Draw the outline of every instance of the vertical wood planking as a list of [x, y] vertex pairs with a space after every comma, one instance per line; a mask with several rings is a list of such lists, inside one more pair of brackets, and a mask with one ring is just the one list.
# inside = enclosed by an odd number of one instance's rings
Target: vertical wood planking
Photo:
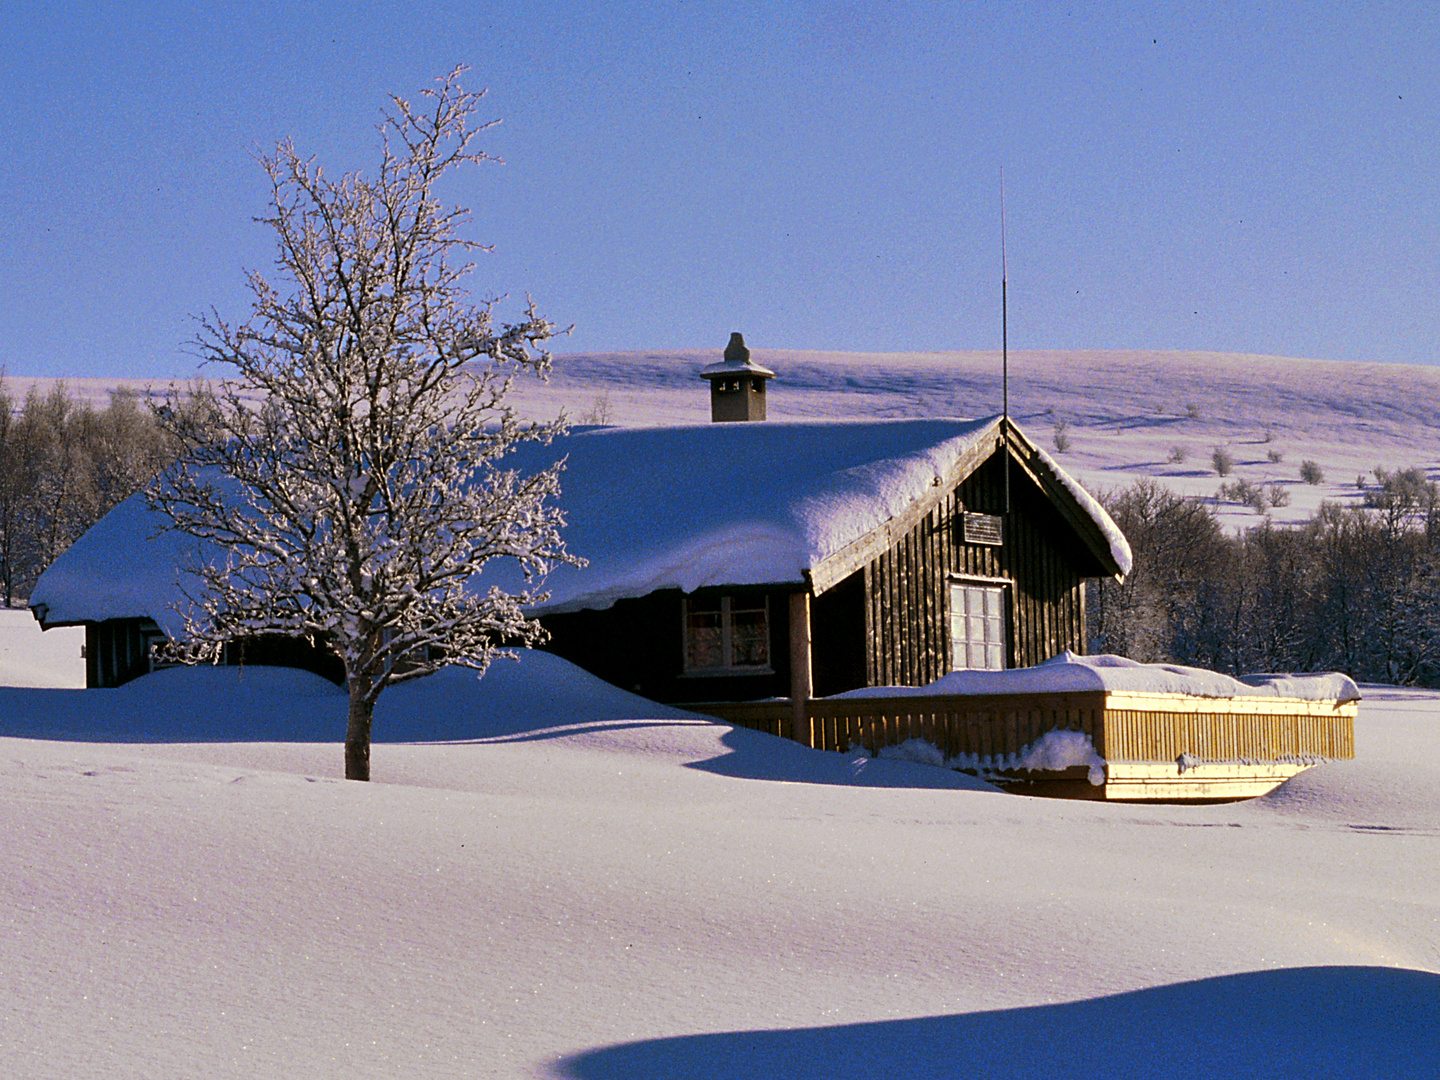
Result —
[[964, 544], [958, 517], [962, 512], [999, 513], [1003, 508], [1003, 472], [998, 455], [948, 492], [910, 529], [864, 568], [867, 685], [925, 685], [951, 670], [948, 581], [953, 574], [1009, 579], [1014, 583], [1009, 592], [1009, 663], [1029, 667], [1067, 648], [1082, 652], [1085, 647], [1080, 575], [1070, 552], [1075, 538], [1059, 535], [1060, 518], [1039, 490], [1023, 481], [1016, 487], [1003, 547]]
[[1218, 709], [1203, 713], [1141, 712], [1133, 710], [1106, 710], [1100, 721], [1100, 738], [1096, 740], [1097, 751], [1109, 760], [1172, 761], [1184, 753], [1208, 761], [1271, 760], [1301, 757], [1348, 758], [1354, 755], [1353, 723], [1348, 716], [1276, 715], [1240, 715]]

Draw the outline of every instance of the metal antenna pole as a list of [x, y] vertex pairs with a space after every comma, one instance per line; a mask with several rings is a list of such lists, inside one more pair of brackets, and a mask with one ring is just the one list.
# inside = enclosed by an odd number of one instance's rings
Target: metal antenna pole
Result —
[[1004, 453], [1004, 510], [1008, 519], [1011, 508], [1010, 479], [1010, 448], [1008, 398], [1008, 267], [1006, 245], [1006, 232], [1004, 174], [1002, 165], [1000, 172], [1001, 201], [1002, 261], [1002, 442]]

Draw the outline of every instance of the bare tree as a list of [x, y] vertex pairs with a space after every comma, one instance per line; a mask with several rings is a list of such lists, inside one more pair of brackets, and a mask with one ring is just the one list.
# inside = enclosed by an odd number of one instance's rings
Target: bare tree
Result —
[[517, 371], [547, 372], [550, 356], [537, 347], [555, 332], [530, 303], [517, 323], [496, 325], [492, 300], [472, 305], [461, 284], [473, 265], [460, 260], [476, 245], [457, 235], [469, 212], [440, 205], [435, 186], [450, 169], [488, 160], [473, 144], [479, 94], [462, 90], [459, 68], [426, 91], [419, 108], [398, 97], [383, 116], [378, 174], [330, 177], [286, 141], [261, 161], [272, 184], [272, 213], [261, 220], [275, 232], [278, 280], [249, 273], [253, 309], [247, 321], [233, 326], [214, 314], [203, 321], [199, 344], [207, 360], [236, 370], [207, 409], [161, 411], [162, 423], [187, 446], [178, 463], [150, 487], [150, 501], [178, 529], [204, 540], [218, 556], [190, 568], [198, 579], [179, 652], [186, 659], [214, 658], [226, 642], [266, 633], [302, 638], [331, 648], [344, 663], [350, 699], [345, 748], [346, 777], [368, 780], [374, 703], [385, 688], [453, 663], [483, 672], [504, 645], [537, 642], [544, 632], [522, 610], [541, 597], [528, 586], [510, 594], [485, 581], [481, 572], [491, 558], [517, 559], [529, 584], [570, 557], [559, 534], [564, 520], [555, 504], [561, 465], [528, 476], [504, 467], [503, 458], [521, 441], [551, 439], [561, 425], [523, 423], [505, 401]]
[[44, 569], [111, 506], [100, 501], [94, 482], [94, 457], [85, 435], [94, 412], [87, 404], [74, 402], [61, 382], [43, 394], [32, 385], [17, 416], [10, 417], [6, 439], [4, 491], [0, 496], [0, 526], [4, 532], [3, 549], [7, 603], [11, 595], [25, 596]]
[[1124, 584], [1099, 583], [1087, 594], [1091, 648], [1122, 652], [1137, 659], [1174, 661], [1236, 673], [1257, 670], [1342, 670], [1361, 680], [1440, 686], [1440, 489], [1419, 469], [1376, 469], [1374, 487], [1366, 485], [1364, 507], [1326, 503], [1300, 528], [1281, 528], [1268, 520], [1235, 535], [1220, 529], [1209, 506], [1144, 481], [1105, 496], [1107, 507], [1130, 540], [1136, 560]]
[[150, 411], [142, 406], [135, 393], [126, 389], [112, 390], [107, 408], [99, 411], [84, 409], [77, 414], [91, 461], [91, 483], [97, 503], [106, 510], [143, 488], [174, 458], [176, 447], [156, 423]]
[[1096, 651], [1115, 652], [1146, 662], [1170, 659], [1199, 633], [1196, 625], [1209, 609], [1201, 603], [1224, 541], [1211, 507], [1198, 500], [1182, 497], [1150, 480], [1142, 480], [1127, 488], [1104, 495], [1102, 501], [1131, 544], [1136, 563], [1123, 583], [1098, 582], [1088, 595], [1090, 647]]

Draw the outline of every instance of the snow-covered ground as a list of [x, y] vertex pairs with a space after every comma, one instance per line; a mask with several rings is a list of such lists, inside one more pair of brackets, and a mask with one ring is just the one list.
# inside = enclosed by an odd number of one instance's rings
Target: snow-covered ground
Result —
[[1318, 766], [1259, 801], [1218, 807], [1106, 806], [1006, 796], [951, 771], [893, 760], [854, 761], [645, 703], [544, 655], [498, 666], [481, 683], [457, 671], [389, 692], [380, 705], [372, 785], [340, 781], [344, 696], [310, 675], [253, 668], [164, 671], [114, 691], [0, 689], [0, 735], [0, 780], [0, 1074], [9, 1077], [900, 1077], [1430, 1077], [1440, 1046], [1440, 694], [1367, 688], [1357, 727], [1358, 760]]

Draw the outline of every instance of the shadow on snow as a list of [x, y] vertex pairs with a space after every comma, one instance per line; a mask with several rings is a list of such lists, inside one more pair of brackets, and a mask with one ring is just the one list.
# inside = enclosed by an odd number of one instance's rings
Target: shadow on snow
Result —
[[1407, 1078], [1433, 1075], [1440, 1049], [1440, 975], [1411, 970], [1365, 967], [1313, 967], [1254, 972], [1212, 978], [1064, 1004], [815, 1028], [723, 1032], [648, 1040], [590, 1050], [557, 1062], [551, 1075], [568, 1080], [643, 1080], [680, 1077], [696, 1080], [736, 1080], [783, 1077], [787, 1080], [932, 1080], [949, 1077], [994, 1080], [1050, 1080], [1055, 1077], [1180, 1078]]
[[[945, 769], [892, 760], [851, 760], [844, 755], [813, 750], [784, 739], [719, 723], [710, 718], [654, 702], [605, 683], [552, 654], [525, 653], [520, 662], [497, 660], [482, 680], [468, 670], [452, 668], [386, 690], [377, 703], [372, 740], [377, 743], [501, 744], [572, 738], [599, 740], [648, 752], [658, 747], [679, 757], [687, 767], [735, 778], [872, 787], [996, 790], [980, 781]], [[0, 737], [117, 743], [269, 742], [338, 744], [345, 735], [348, 699], [343, 691], [315, 675], [296, 669], [254, 666], [164, 669], [115, 689], [87, 690], [0, 688]]]

